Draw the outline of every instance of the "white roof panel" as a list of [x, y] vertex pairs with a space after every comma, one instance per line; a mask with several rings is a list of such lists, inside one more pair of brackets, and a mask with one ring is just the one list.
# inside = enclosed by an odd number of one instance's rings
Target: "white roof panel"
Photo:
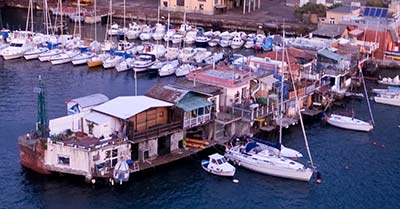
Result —
[[119, 118], [124, 120], [129, 118], [148, 109], [156, 107], [166, 107], [173, 106], [173, 104], [156, 99], [150, 97], [144, 96], [120, 96], [93, 108], [93, 110]]
[[110, 120], [111, 118], [112, 120], [112, 117], [98, 112], [89, 112], [91, 113], [87, 114], [84, 118], [89, 121], [98, 124], [98, 125], [103, 124]]
[[74, 99], [72, 99], [69, 101], [67, 102], [74, 102], [78, 104], [83, 108], [91, 106], [93, 106], [101, 104], [109, 100], [109, 98], [103, 94], [101, 94], [97, 93], [99, 94], [94, 94], [78, 98]]

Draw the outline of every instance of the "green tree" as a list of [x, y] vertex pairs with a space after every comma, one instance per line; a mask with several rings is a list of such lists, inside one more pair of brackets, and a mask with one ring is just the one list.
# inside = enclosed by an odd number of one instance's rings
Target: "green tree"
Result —
[[366, 6], [377, 7], [383, 7], [387, 8], [388, 6], [387, 2], [386, 4], [384, 0], [367, 0]]
[[327, 10], [326, 6], [321, 4], [308, 3], [300, 7], [295, 10], [295, 15], [300, 18], [304, 15], [302, 14], [316, 14], [320, 17], [325, 17], [326, 15], [326, 10]]

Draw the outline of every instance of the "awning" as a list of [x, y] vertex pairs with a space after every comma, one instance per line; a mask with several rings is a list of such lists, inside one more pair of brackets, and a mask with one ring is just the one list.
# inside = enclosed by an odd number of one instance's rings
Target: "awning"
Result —
[[206, 99], [206, 98], [199, 96], [196, 95], [192, 93], [189, 93], [180, 100], [176, 106], [182, 109], [186, 112], [187, 112], [200, 108], [210, 106], [213, 104]]
[[363, 31], [359, 29], [355, 29], [351, 31], [350, 30], [349, 34], [357, 37], [362, 35], [363, 33]]
[[101, 113], [96, 112], [92, 112], [90, 113], [89, 114], [85, 116], [85, 119], [98, 125], [103, 124], [109, 120], [113, 118], [109, 116]]

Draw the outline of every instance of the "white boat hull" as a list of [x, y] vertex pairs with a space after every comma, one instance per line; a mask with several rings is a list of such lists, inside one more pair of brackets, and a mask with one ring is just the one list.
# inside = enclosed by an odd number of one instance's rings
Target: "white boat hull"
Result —
[[[367, 132], [372, 130], [373, 128], [374, 127], [370, 124], [360, 120], [351, 118], [346, 116], [344, 116], [330, 115], [332, 116], [328, 118], [327, 122], [331, 125], [341, 128], [346, 129], [360, 131], [365, 131]], [[334, 118], [336, 117], [340, 117], [338, 119]]]
[[3, 53], [3, 56], [4, 60], [8, 60], [21, 58], [24, 54], [25, 53], [17, 53], [13, 54], [9, 54], [5, 55]]
[[396, 106], [400, 106], [400, 97], [396, 98], [388, 98], [375, 96], [374, 98], [375, 102], [383, 104], [391, 105]]
[[233, 152], [229, 152], [225, 154], [226, 158], [235, 163], [238, 165], [253, 171], [264, 174], [278, 177], [291, 179], [305, 181], [309, 182], [311, 178], [313, 174], [313, 170], [309, 168], [297, 170], [282, 167], [278, 167], [268, 163], [258, 163], [252, 160], [251, 156], [245, 157], [244, 156], [246, 155], [236, 154], [231, 153]]

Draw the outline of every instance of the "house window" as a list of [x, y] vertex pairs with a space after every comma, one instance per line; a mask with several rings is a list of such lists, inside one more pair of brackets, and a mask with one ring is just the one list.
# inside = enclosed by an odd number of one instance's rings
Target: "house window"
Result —
[[177, 0], [177, 4], [176, 2], [177, 6], [185, 6], [184, 2], [186, 1], [184, 0]]
[[168, 7], [168, 2], [167, 1], [163, 1], [163, 5], [164, 7]]
[[200, 10], [204, 10], [204, 4], [199, 4], [199, 8]]
[[204, 114], [204, 107], [200, 108], [198, 110], [198, 115], [200, 116]]
[[94, 123], [90, 122], [88, 124], [88, 130], [89, 134], [93, 134]]
[[110, 163], [113, 168], [118, 161], [118, 149], [114, 149], [112, 150], [107, 150], [105, 154], [106, 155], [105, 159], [106, 163], [110, 165]]
[[329, 24], [330, 23], [331, 24], [335, 24], [335, 19], [334, 18], [330, 18]]
[[113, 158], [118, 156], [118, 149], [113, 149], [112, 152], [112, 156]]
[[164, 112], [160, 112], [159, 115], [159, 117], [163, 117], [164, 116]]
[[205, 107], [205, 114], [209, 114], [210, 112], [211, 107], [210, 106], [206, 106], [208, 107]]
[[66, 165], [69, 166], [70, 164], [70, 160], [69, 156], [59, 155], [58, 158], [58, 164], [62, 165]]
[[198, 0], [198, 2], [207, 2], [207, 0]]

